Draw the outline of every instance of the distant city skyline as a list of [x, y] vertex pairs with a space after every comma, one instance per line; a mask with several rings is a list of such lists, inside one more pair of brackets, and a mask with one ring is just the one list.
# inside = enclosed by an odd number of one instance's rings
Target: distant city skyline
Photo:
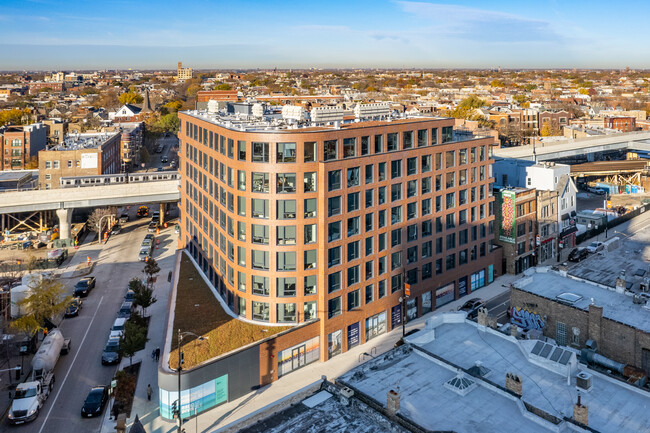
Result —
[[643, 43], [650, 35], [645, 19], [650, 11], [650, 3], [640, 1], [608, 2], [597, 0], [588, 3], [551, 0], [534, 3], [508, 0], [494, 1], [465, 0], [454, 2], [360, 0], [354, 1], [304, 2], [299, 5], [276, 1], [243, 0], [225, 3], [203, 0], [180, 4], [169, 0], [131, 2], [120, 0], [94, 2], [42, 0], [5, 1], [0, 12], [0, 48], [5, 55], [0, 65], [1, 70], [43, 69], [174, 69], [177, 61], [196, 69], [247, 68], [402, 68], [625, 68], [650, 68], [650, 45]]

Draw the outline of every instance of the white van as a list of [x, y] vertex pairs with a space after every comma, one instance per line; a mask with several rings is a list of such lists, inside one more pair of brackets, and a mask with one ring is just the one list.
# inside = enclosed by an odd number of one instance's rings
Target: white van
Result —
[[126, 318], [117, 318], [114, 322], [114, 323], [111, 329], [110, 336], [109, 338], [113, 338], [115, 337], [119, 338], [123, 335]]

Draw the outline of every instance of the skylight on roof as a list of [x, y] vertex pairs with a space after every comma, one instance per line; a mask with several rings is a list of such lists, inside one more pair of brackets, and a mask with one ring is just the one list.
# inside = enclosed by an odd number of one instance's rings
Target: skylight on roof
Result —
[[466, 395], [477, 386], [473, 380], [468, 378], [461, 374], [460, 374], [445, 382], [444, 387], [462, 396]]

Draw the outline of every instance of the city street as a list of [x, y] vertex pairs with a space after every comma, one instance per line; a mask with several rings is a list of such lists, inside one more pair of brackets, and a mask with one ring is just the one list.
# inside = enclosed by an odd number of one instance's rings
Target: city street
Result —
[[[55, 369], [56, 382], [52, 393], [45, 403], [37, 419], [31, 423], [17, 427], [15, 431], [40, 433], [61, 432], [86, 432], [99, 430], [102, 418], [83, 419], [79, 413], [90, 387], [97, 385], [109, 385], [116, 371], [116, 366], [101, 366], [101, 355], [117, 312], [123, 300], [129, 280], [134, 277], [142, 277], [143, 262], [138, 261], [139, 246], [146, 233], [146, 228], [150, 218], [136, 219], [135, 214], [137, 207], [131, 207], [130, 211], [131, 221], [123, 226], [120, 234], [111, 236], [105, 245], [94, 244], [81, 247], [73, 259], [70, 269], [86, 260], [87, 255], [96, 263], [91, 275], [96, 277], [96, 286], [83, 301], [83, 307], [78, 317], [64, 319], [59, 326], [66, 338], [71, 338], [71, 352], [61, 357]], [[158, 259], [163, 254], [167, 256], [175, 251], [176, 247], [172, 224], [157, 236], [160, 241], [159, 249], [154, 250], [154, 258]], [[78, 278], [64, 279], [61, 279], [71, 293]], [[150, 210], [156, 210], [158, 205], [151, 205]], [[111, 410], [108, 404], [104, 411]]]

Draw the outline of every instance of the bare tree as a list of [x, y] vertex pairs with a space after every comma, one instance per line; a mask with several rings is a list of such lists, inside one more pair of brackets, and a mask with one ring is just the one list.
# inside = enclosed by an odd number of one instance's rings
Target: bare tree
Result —
[[[97, 232], [101, 240], [101, 234], [104, 230], [104, 225], [106, 225], [106, 229], [110, 228], [109, 223], [110, 218], [107, 217], [111, 216], [115, 217], [117, 213], [117, 207], [107, 207], [105, 208], [98, 208], [93, 211], [90, 215], [87, 221], [88, 227], [91, 230]], [[100, 228], [100, 222], [103, 225]]]

